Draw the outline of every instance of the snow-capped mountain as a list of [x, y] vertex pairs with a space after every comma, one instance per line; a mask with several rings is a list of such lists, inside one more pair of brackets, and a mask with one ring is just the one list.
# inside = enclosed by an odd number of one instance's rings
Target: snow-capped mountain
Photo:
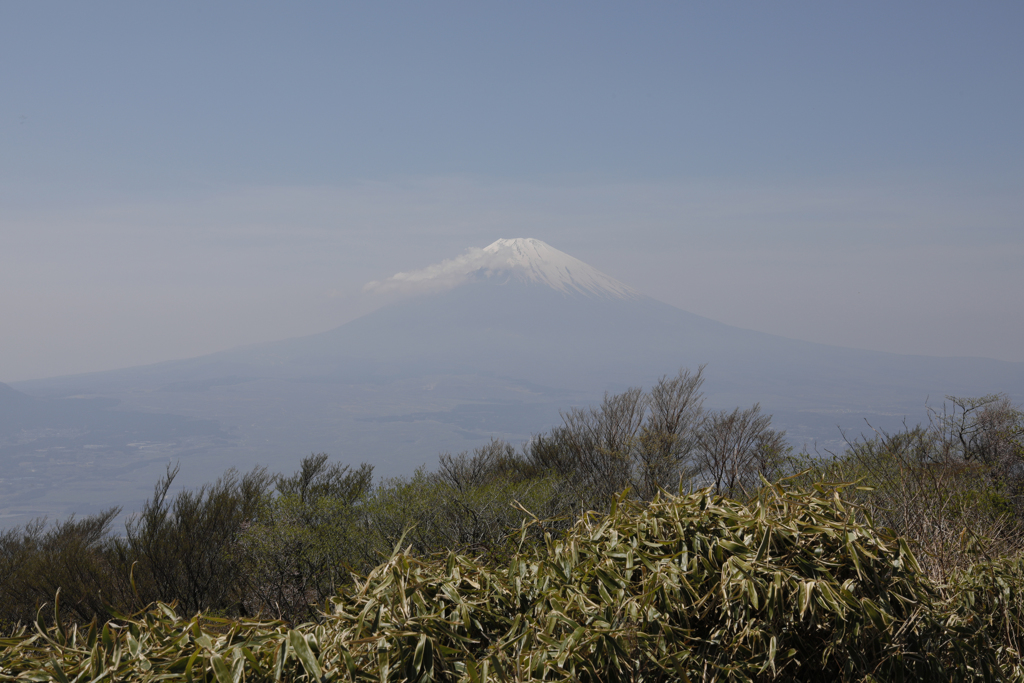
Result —
[[369, 292], [395, 292], [422, 293], [443, 291], [477, 280], [512, 280], [542, 284], [562, 293], [576, 293], [622, 299], [639, 298], [639, 292], [601, 272], [595, 268], [539, 240], [531, 238], [499, 239], [484, 248], [471, 248], [457, 257], [414, 271], [397, 273], [386, 280], [367, 283], [363, 290]]

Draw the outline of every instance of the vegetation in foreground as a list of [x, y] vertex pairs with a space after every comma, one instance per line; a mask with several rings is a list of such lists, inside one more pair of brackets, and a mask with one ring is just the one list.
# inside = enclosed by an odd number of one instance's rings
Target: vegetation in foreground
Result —
[[[563, 425], [517, 449], [498, 441], [472, 454], [442, 457], [438, 470], [373, 485], [370, 467], [349, 469], [313, 455], [292, 477], [229, 473], [215, 484], [169, 498], [172, 470], [121, 537], [108, 533], [113, 512], [47, 527], [39, 523], [0, 536], [0, 604], [10, 637], [0, 643], [0, 678], [30, 680], [680, 680], [1024, 680], [1019, 663], [1023, 567], [1021, 521], [1023, 414], [1003, 398], [954, 399], [926, 425], [851, 441], [846, 452], [829, 457], [793, 456], [758, 408], [708, 413], [700, 406], [700, 371], [665, 379], [648, 393], [635, 390], [607, 398], [600, 408], [567, 412]], [[59, 591], [59, 608], [36, 609]]]
[[702, 492], [639, 503], [620, 498], [607, 515], [587, 514], [564, 536], [545, 535], [543, 544], [527, 543], [529, 524], [518, 534], [521, 547], [505, 563], [487, 562], [459, 553], [425, 559], [403, 549], [333, 598], [318, 622], [296, 626], [196, 616], [186, 621], [162, 603], [136, 618], [86, 626], [36, 626], [1, 642], [0, 677], [6, 680], [163, 680], [404, 681], [561, 680], [565, 681], [932, 680], [1024, 680], [1020, 664], [1022, 567], [1019, 559], [979, 563], [942, 586], [929, 580], [905, 541], [858, 520], [858, 509], [843, 501], [840, 490], [805, 492], [772, 485], [747, 504]]

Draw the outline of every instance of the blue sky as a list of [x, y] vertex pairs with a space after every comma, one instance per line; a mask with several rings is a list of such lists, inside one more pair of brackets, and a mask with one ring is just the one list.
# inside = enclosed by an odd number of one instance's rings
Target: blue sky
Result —
[[362, 283], [440, 260], [501, 237], [537, 237], [662, 300], [728, 323], [821, 342], [909, 353], [988, 356], [1024, 362], [1024, 42], [1024, 5], [1017, 3], [325, 3], [102, 3], [5, 2], [0, 14], [0, 381], [126, 366], [329, 329], [374, 306], [359, 293]]

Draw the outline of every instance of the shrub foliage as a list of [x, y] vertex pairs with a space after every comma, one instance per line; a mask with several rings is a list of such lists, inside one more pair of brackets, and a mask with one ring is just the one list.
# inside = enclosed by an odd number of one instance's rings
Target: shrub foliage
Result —
[[1022, 680], [1017, 651], [1021, 613], [1019, 561], [981, 565], [960, 577], [958, 590], [934, 584], [921, 570], [906, 542], [876, 528], [834, 490], [798, 491], [774, 485], [747, 504], [702, 492], [639, 503], [620, 497], [608, 515], [587, 514], [562, 536], [547, 535], [542, 544], [527, 544], [528, 523], [520, 533], [522, 545], [506, 562], [485, 562], [461, 553], [424, 559], [402, 549], [335, 598], [321, 620], [289, 629], [282, 623], [196, 617], [186, 621], [163, 603], [139, 616], [84, 628], [38, 625], [0, 643], [0, 680], [38, 680], [365, 681], [535, 681]]

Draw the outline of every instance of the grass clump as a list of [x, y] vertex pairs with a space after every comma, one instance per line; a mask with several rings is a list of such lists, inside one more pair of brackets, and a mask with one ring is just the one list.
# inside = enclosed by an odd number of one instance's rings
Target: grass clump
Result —
[[771, 681], [1024, 680], [1017, 662], [1020, 642], [1022, 563], [1005, 558], [958, 574], [949, 584], [935, 584], [921, 569], [905, 541], [877, 528], [835, 489], [796, 490], [774, 485], [746, 504], [704, 491], [680, 496], [661, 495], [646, 504], [620, 497], [607, 515], [586, 514], [567, 532], [534, 542], [536, 522], [525, 525], [519, 550], [506, 561], [486, 561], [456, 552], [424, 559], [402, 549], [335, 597], [319, 620], [290, 629], [281, 622], [183, 619], [164, 604], [136, 617], [85, 630], [39, 626], [0, 643], [0, 680], [305, 681]]

